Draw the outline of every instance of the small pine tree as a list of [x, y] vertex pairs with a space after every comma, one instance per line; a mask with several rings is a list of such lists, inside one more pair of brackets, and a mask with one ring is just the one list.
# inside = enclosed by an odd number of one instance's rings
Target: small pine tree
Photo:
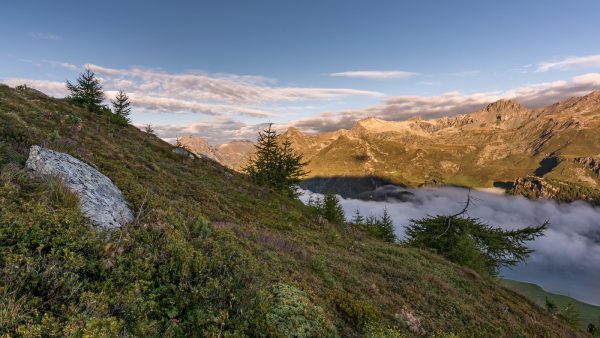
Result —
[[330, 222], [332, 223], [341, 224], [345, 223], [345, 218], [343, 209], [340, 203], [338, 198], [335, 194], [331, 193], [326, 193], [323, 198], [322, 207], [322, 216]]
[[379, 237], [384, 240], [390, 242], [396, 242], [397, 238], [394, 231], [394, 226], [393, 221], [386, 208], [384, 208], [383, 214], [379, 220], [378, 219], [377, 225], [380, 235]]
[[361, 215], [359, 210], [358, 207], [355, 211], [355, 213], [351, 221], [352, 224], [359, 227], [364, 226], [365, 222], [365, 218]]
[[278, 141], [278, 136], [276, 131], [272, 127], [270, 123], [267, 128], [259, 132], [255, 155], [244, 169], [244, 170], [257, 184], [270, 187], [276, 190], [284, 192], [292, 196], [297, 196], [295, 186], [306, 173], [303, 169], [307, 163], [302, 160], [302, 155], [295, 153], [291, 146], [291, 142], [288, 138], [280, 145]]
[[131, 110], [131, 104], [128, 96], [124, 90], [120, 89], [114, 100], [111, 101], [113, 108], [113, 113], [118, 116], [130, 123], [130, 119], [129, 117]]
[[75, 84], [74, 84], [69, 81], [65, 82], [67, 87], [70, 92], [68, 99], [76, 104], [85, 108], [91, 111], [102, 112], [102, 103], [104, 100], [104, 94], [99, 80], [95, 77], [95, 73], [88, 68], [84, 72], [80, 74]]

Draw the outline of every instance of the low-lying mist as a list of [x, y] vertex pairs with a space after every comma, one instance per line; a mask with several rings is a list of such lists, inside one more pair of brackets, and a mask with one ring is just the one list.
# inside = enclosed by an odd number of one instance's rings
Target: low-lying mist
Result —
[[[480, 219], [490, 225], [511, 229], [531, 225], [537, 225], [547, 220], [551, 222], [546, 234], [529, 244], [535, 251], [527, 261], [511, 269], [503, 269], [500, 274], [507, 278], [538, 284], [548, 291], [568, 295], [589, 303], [600, 305], [600, 208], [591, 206], [583, 202], [559, 203], [547, 200], [532, 201], [520, 196], [514, 196], [478, 191], [471, 191], [471, 204], [466, 215]], [[413, 219], [419, 219], [427, 216], [456, 214], [464, 207], [467, 197], [467, 190], [458, 188], [433, 188], [411, 189], [396, 188], [413, 193], [412, 197], [403, 201], [392, 199], [382, 202], [339, 198], [349, 220], [357, 209], [365, 216], [372, 214], [379, 216], [386, 207], [395, 223], [396, 233], [400, 239], [404, 238], [404, 227]], [[300, 198], [306, 202], [311, 193], [305, 190]]]

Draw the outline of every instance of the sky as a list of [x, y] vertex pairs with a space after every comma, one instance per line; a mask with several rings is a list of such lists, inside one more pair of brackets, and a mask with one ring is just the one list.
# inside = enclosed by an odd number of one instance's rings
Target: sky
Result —
[[474, 111], [498, 99], [513, 98], [530, 107], [542, 106], [570, 96], [581, 95], [600, 88], [600, 1], [512, 1], [335, 1], [331, 0], [217, 1], [24, 1], [11, 1], [0, 12], [0, 82], [12, 86], [27, 84], [59, 98], [66, 95], [65, 80], [74, 80], [85, 67], [92, 69], [101, 80], [109, 101], [118, 89], [123, 89], [130, 95], [133, 107], [132, 122], [139, 126], [151, 123], [160, 136], [168, 140], [188, 134], [197, 134], [216, 144], [233, 139], [254, 139], [258, 129], [271, 122], [281, 129], [293, 126], [312, 133], [351, 127], [357, 120], [371, 116], [387, 120], [402, 120], [418, 115], [429, 118]]

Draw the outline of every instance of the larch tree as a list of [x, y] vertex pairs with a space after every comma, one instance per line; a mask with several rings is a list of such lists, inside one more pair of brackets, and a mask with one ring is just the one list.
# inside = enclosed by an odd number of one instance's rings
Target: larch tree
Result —
[[455, 263], [469, 267], [478, 272], [490, 275], [497, 275], [499, 268], [513, 266], [525, 260], [534, 251], [527, 246], [526, 242], [531, 241], [542, 235], [549, 225], [547, 221], [540, 225], [511, 230], [506, 230], [483, 223], [478, 219], [464, 216], [469, 206], [470, 197], [464, 209], [455, 215], [445, 216], [432, 216], [417, 220], [412, 220], [406, 228], [406, 245], [426, 249], [438, 254]]

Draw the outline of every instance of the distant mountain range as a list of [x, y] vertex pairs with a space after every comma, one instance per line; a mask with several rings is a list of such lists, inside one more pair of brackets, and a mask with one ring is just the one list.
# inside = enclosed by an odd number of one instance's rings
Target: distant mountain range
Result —
[[[455, 185], [473, 187], [495, 187], [511, 188], [516, 184], [527, 184], [528, 189], [538, 189], [538, 197], [553, 197], [554, 190], [542, 185], [553, 181], [553, 187], [560, 185], [555, 182], [568, 182], [571, 190], [600, 188], [600, 90], [582, 97], [574, 97], [543, 108], [529, 109], [512, 100], [501, 100], [490, 104], [475, 112], [429, 120], [418, 118], [398, 122], [386, 121], [372, 117], [359, 121], [349, 130], [344, 129], [310, 135], [291, 127], [281, 136], [290, 138], [296, 150], [302, 153], [309, 162], [308, 186], [316, 189], [340, 191], [340, 177], [349, 186], [355, 181], [364, 183], [365, 178], [375, 179], [372, 188], [385, 183], [414, 187], [426, 185]], [[253, 149], [250, 142], [234, 142], [207, 150], [188, 141], [192, 151], [203, 153], [235, 169], [252, 154]], [[222, 160], [221, 148], [226, 149], [235, 155]], [[585, 191], [573, 199], [587, 199]]]
[[179, 138], [179, 142], [189, 150], [197, 155], [207, 157], [235, 170], [240, 170], [254, 151], [254, 145], [252, 142], [243, 140], [236, 140], [217, 146], [212, 146], [202, 137], [194, 135], [187, 135]]

